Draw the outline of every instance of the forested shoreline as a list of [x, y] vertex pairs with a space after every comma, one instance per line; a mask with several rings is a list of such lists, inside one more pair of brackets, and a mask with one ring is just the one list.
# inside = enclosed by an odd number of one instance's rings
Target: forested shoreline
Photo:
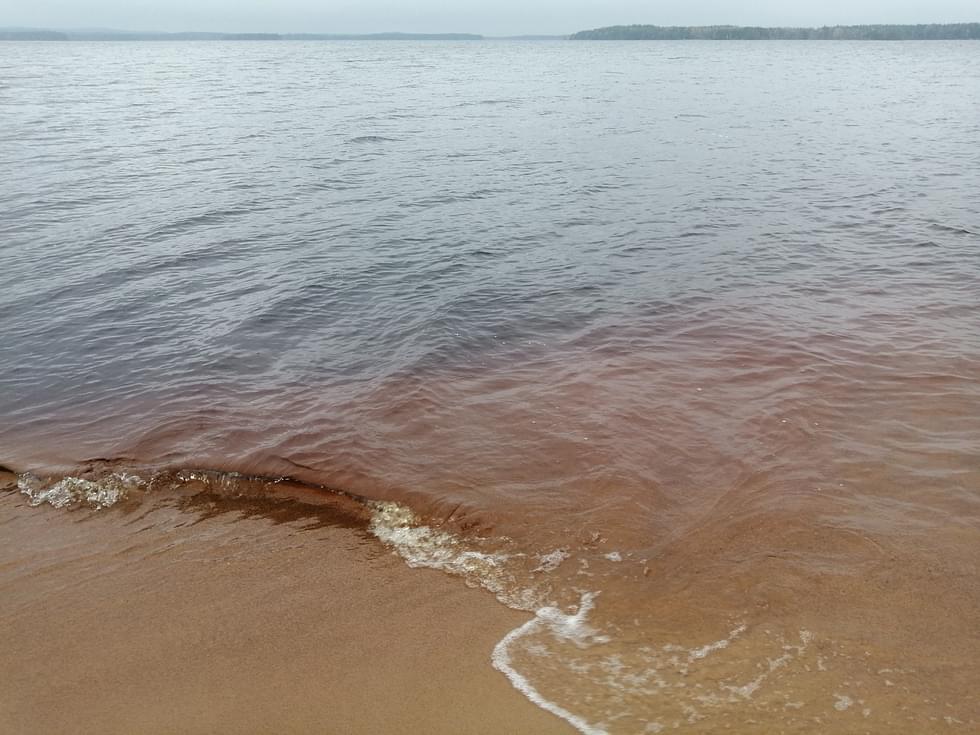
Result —
[[980, 23], [958, 23], [954, 24], [885, 25], [828, 26], [815, 28], [733, 26], [693, 26], [619, 25], [583, 31], [571, 35], [571, 40], [975, 40], [980, 39]]

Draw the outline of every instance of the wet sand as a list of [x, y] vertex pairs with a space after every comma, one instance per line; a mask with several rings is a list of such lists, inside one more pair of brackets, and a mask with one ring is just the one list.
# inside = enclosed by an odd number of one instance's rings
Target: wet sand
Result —
[[190, 497], [101, 510], [32, 508], [9, 485], [0, 495], [0, 675], [0, 731], [12, 733], [329, 733], [567, 733], [572, 728], [528, 702], [489, 664], [493, 645], [527, 618], [438, 571], [410, 569], [357, 526], [359, 521], [336, 509], [321, 509], [304, 519], [294, 509], [247, 500]]

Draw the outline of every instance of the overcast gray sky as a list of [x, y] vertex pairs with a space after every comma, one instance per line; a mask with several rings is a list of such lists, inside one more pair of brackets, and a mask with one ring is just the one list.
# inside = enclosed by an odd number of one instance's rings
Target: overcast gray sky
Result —
[[637, 23], [672, 25], [730, 24], [745, 25], [803, 25], [980, 21], [980, 0], [0, 0], [0, 25], [65, 28], [106, 27], [122, 29], [175, 31], [182, 30], [307, 32], [357, 32], [390, 31], [472, 32], [490, 35], [543, 33], [559, 34], [606, 25]]

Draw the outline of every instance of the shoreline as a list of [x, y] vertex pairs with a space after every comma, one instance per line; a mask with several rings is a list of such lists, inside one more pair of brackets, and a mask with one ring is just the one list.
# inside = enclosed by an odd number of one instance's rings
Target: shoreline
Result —
[[493, 648], [511, 631], [526, 623], [530, 616], [508, 609], [440, 571], [410, 568], [348, 517], [330, 511], [292, 520], [248, 501], [208, 498], [195, 503], [146, 500], [138, 506], [104, 509], [33, 507], [0, 476], [0, 520], [3, 524], [0, 615], [5, 633], [0, 668], [6, 683], [0, 728], [23, 733], [96, 732], [346, 732], [414, 731], [431, 733], [574, 732], [565, 723], [529, 702], [490, 664]]

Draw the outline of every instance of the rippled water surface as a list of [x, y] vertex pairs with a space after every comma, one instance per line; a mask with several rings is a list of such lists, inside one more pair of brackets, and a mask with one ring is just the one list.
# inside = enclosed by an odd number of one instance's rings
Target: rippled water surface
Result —
[[294, 479], [376, 500], [373, 530], [412, 562], [456, 572], [538, 617], [500, 643], [493, 663], [530, 697], [585, 732], [716, 732], [969, 732], [979, 726], [980, 466], [980, 47], [973, 43], [297, 43], [0, 43], [0, 248], [6, 277], [0, 293], [0, 462], [25, 475], [21, 487], [35, 498], [57, 473], [138, 477], [197, 468]]

